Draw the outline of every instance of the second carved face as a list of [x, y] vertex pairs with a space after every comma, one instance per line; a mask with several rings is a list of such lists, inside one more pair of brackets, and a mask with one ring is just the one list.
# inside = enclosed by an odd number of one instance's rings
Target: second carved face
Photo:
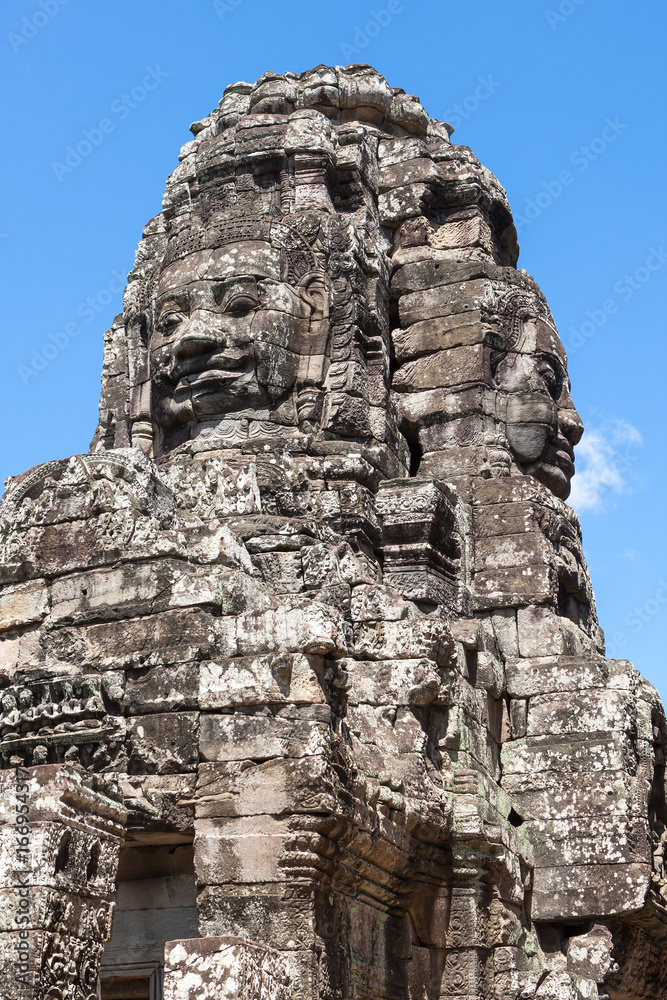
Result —
[[500, 392], [500, 415], [504, 418], [506, 438], [513, 457], [525, 474], [533, 475], [562, 500], [569, 496], [571, 479], [574, 474], [574, 448], [583, 435], [583, 425], [571, 399], [566, 356], [557, 333], [550, 323], [538, 316], [527, 314], [522, 316], [515, 336], [491, 353], [491, 375], [493, 384]]

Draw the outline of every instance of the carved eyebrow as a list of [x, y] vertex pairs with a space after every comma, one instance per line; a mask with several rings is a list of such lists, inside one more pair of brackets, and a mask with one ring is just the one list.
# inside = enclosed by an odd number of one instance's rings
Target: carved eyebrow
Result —
[[167, 306], [174, 306], [178, 308], [188, 308], [189, 302], [187, 296], [183, 294], [167, 293], [158, 301], [157, 306], [158, 310], [161, 310]]
[[189, 312], [189, 301], [185, 295], [171, 295], [167, 295], [160, 301], [156, 304], [156, 318], [158, 322], [167, 310]]
[[251, 298], [259, 303], [259, 279], [253, 275], [239, 275], [230, 280], [220, 284], [215, 293], [216, 302], [224, 308], [237, 298]]

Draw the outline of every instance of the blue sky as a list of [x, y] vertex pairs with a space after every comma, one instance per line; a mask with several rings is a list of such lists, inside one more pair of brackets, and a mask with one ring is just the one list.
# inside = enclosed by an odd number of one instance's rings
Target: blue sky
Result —
[[[165, 178], [174, 167], [191, 122], [209, 113], [230, 81], [254, 80], [266, 70], [297, 72], [321, 63], [370, 62], [394, 85], [418, 95], [431, 115], [457, 125], [453, 141], [469, 145], [504, 184], [520, 228], [521, 266], [534, 275], [544, 289], [569, 352], [573, 394], [588, 431], [578, 450], [576, 506], [610, 653], [632, 659], [667, 697], [667, 550], [665, 528], [665, 279], [667, 275], [665, 5], [657, 0], [479, 0], [453, 3], [448, 0], [338, 0], [335, 5], [296, 0], [66, 0], [5, 0], [0, 15], [3, 136], [0, 241], [4, 294], [0, 413], [0, 478], [47, 460], [87, 450], [96, 419], [103, 332], [121, 307], [121, 289], [145, 221], [158, 212]], [[78, 160], [67, 151], [85, 139], [91, 152]]]

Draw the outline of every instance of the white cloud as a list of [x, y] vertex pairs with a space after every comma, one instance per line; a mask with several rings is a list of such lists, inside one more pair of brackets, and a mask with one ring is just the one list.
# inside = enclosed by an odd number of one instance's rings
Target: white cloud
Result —
[[600, 510], [608, 495], [630, 492], [629, 483], [633, 477], [632, 469], [635, 459], [635, 449], [643, 443], [641, 435], [635, 427], [621, 419], [602, 422], [600, 426], [587, 430], [576, 450], [577, 471], [572, 483], [572, 491], [568, 502], [576, 511]]

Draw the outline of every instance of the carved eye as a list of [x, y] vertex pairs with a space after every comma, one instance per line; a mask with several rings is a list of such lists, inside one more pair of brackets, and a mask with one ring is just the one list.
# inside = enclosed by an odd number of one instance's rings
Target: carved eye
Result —
[[165, 335], [172, 333], [177, 326], [186, 319], [186, 311], [182, 308], [176, 305], [168, 304], [161, 310], [158, 321], [158, 329]]
[[564, 381], [564, 372], [562, 366], [559, 361], [555, 356], [547, 354], [543, 354], [539, 356], [538, 369], [540, 375], [549, 393], [554, 400], [558, 399], [562, 392]]
[[257, 308], [259, 304], [258, 299], [244, 292], [230, 296], [225, 303], [224, 311], [228, 313], [239, 315], [244, 314]]
[[256, 278], [250, 276], [240, 276], [234, 280], [233, 284], [228, 285], [222, 300], [222, 312], [238, 315], [242, 315], [258, 308], [259, 304], [259, 296]]

